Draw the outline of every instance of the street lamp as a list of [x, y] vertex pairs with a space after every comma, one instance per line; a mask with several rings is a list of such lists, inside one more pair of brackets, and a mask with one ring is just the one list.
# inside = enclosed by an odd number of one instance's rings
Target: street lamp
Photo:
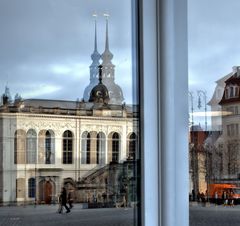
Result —
[[207, 97], [206, 95], [206, 91], [199, 90], [197, 91], [198, 97], [198, 109], [201, 109], [202, 105], [202, 97], [204, 102], [205, 120], [205, 131], [207, 131], [207, 105], [206, 101]]
[[193, 110], [194, 112], [193, 103], [193, 93], [192, 92], [188, 92], [189, 97], [190, 97], [191, 111], [191, 132], [193, 129], [194, 122], [193, 115]]
[[[206, 91], [200, 90], [197, 91], [198, 95], [198, 108], [201, 109], [202, 105], [202, 97], [204, 102], [205, 119], [205, 132], [207, 132], [207, 104], [206, 100], [207, 98]], [[205, 146], [205, 153], [206, 169], [207, 191], [207, 200], [209, 203], [209, 164], [208, 160], [209, 160], [208, 156], [209, 152], [209, 146], [207, 146], [209, 145]]]
[[[198, 190], [198, 181], [197, 183], [198, 167], [197, 152], [194, 139], [194, 114], [193, 116], [194, 108], [194, 97], [193, 92], [188, 92], [190, 102], [191, 116], [191, 120], [190, 125], [191, 125], [190, 129], [189, 144], [189, 150], [190, 150], [189, 154], [190, 162], [190, 166], [192, 170], [192, 176], [191, 174], [192, 182], [192, 191], [194, 190], [196, 193]], [[193, 196], [193, 199], [191, 200], [195, 201]]]

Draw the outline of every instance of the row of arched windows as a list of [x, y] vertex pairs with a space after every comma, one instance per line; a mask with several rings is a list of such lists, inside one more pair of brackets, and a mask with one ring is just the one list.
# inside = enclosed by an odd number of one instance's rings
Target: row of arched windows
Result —
[[[25, 131], [20, 129], [15, 132], [14, 141], [14, 163], [17, 164], [55, 164], [55, 138], [53, 130], [43, 130], [39, 132], [38, 137], [35, 130], [31, 129], [26, 133]], [[119, 162], [120, 158], [121, 137], [119, 133], [115, 132], [111, 133], [106, 139], [106, 135], [102, 132], [88, 132], [86, 131], [82, 133], [81, 140], [81, 164], [104, 164], [107, 162]], [[62, 136], [62, 164], [73, 164], [74, 137], [72, 131], [66, 130]], [[136, 159], [136, 142], [137, 138], [135, 133], [131, 133], [128, 137], [127, 144], [127, 158], [132, 159]]]
[[35, 164], [37, 161], [37, 149], [38, 151], [38, 162], [41, 163], [50, 164], [54, 164], [55, 162], [54, 139], [54, 134], [53, 132], [48, 130], [46, 131], [40, 131], [37, 140], [37, 134], [34, 129], [30, 129], [27, 133], [23, 130], [18, 130], [15, 132], [14, 139], [14, 163], [17, 164]]

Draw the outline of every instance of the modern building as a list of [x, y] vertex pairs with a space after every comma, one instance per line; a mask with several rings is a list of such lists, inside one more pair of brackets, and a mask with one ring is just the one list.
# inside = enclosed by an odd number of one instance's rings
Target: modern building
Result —
[[137, 187], [137, 173], [136, 167], [139, 159], [138, 144], [139, 131], [138, 106], [125, 104], [121, 88], [114, 81], [114, 66], [111, 61], [113, 57], [109, 47], [108, 30], [108, 20], [106, 20], [106, 40], [104, 53], [100, 55], [97, 50], [97, 42], [96, 23], [95, 30], [94, 51], [92, 55], [93, 62], [90, 67], [90, 83], [85, 89], [82, 101], [47, 100], [43, 99], [22, 99], [18, 94], [13, 102], [10, 98], [10, 92], [7, 87], [2, 97], [2, 103], [0, 110], [0, 203], [6, 204], [13, 203], [50, 203], [55, 201], [63, 185], [74, 194], [75, 200], [80, 202], [115, 203], [123, 196], [136, 200], [135, 194]]

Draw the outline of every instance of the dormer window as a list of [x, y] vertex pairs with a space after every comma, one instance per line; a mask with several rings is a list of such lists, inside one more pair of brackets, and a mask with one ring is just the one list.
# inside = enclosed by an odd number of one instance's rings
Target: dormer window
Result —
[[237, 86], [235, 86], [235, 96], [233, 97], [239, 97], [239, 87]]
[[230, 97], [229, 95], [230, 99], [232, 97], [234, 97], [234, 87], [229, 87], [230, 93]]
[[225, 93], [225, 97], [226, 99], [235, 98], [239, 97], [239, 87], [235, 85], [230, 85], [226, 87]]

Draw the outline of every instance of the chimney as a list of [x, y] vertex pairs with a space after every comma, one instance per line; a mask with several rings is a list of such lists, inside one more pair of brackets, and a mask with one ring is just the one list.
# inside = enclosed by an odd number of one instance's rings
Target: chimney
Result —
[[236, 74], [236, 77], [240, 78], [240, 66], [233, 66], [233, 74], [237, 73]]

